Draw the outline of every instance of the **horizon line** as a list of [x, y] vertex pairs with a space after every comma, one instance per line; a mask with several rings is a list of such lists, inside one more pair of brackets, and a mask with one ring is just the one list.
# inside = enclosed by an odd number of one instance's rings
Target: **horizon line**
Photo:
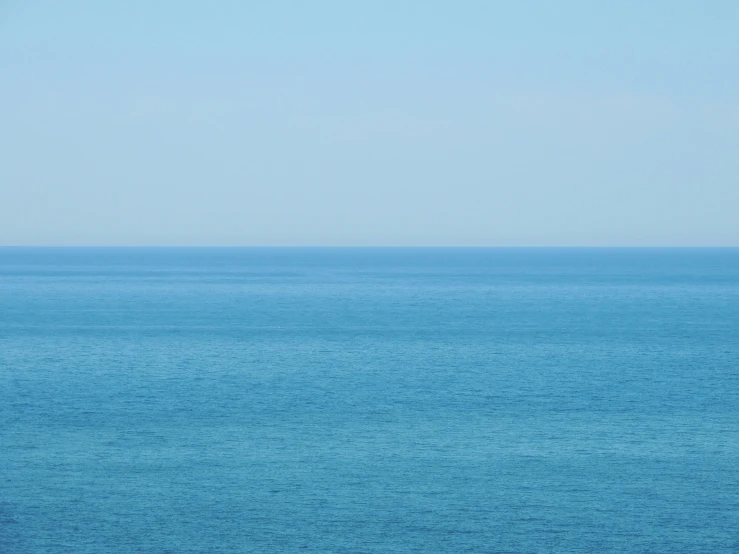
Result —
[[81, 244], [77, 245], [21, 245], [0, 245], [0, 249], [72, 249], [76, 248], [85, 249], [739, 249], [739, 245], [596, 245], [437, 245], [276, 245], [169, 245], [165, 244], [143, 245], [128, 245], [122, 244], [100, 245]]

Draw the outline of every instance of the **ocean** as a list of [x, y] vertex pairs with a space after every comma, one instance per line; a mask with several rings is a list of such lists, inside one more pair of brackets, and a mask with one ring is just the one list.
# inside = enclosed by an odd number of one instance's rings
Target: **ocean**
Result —
[[0, 249], [0, 552], [6, 554], [319, 552], [323, 553], [490, 552], [739, 552], [739, 249], [207, 248], [5, 248]]

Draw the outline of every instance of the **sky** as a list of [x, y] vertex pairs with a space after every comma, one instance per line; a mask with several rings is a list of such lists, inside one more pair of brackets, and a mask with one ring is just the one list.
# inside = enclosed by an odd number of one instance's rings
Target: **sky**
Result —
[[0, 246], [46, 245], [177, 246], [739, 246], [739, 3], [735, 0], [620, 0], [616, 2], [528, 0], [379, 0], [348, 2], [344, 0], [196, 1], [0, 0]]

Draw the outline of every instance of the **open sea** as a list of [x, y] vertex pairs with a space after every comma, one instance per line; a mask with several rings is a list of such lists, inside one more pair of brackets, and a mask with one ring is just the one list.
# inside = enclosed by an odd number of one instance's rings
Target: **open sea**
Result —
[[209, 553], [680, 552], [739, 553], [739, 249], [540, 249], [4, 248], [0, 250], [0, 554]]

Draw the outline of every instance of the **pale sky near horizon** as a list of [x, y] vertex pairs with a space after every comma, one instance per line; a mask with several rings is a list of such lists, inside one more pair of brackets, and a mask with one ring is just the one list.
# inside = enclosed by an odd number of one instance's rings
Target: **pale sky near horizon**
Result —
[[0, 245], [579, 245], [712, 245], [739, 246], [739, 3], [735, 0], [507, 1], [247, 1], [129, 0], [125, 2], [0, 0]]

